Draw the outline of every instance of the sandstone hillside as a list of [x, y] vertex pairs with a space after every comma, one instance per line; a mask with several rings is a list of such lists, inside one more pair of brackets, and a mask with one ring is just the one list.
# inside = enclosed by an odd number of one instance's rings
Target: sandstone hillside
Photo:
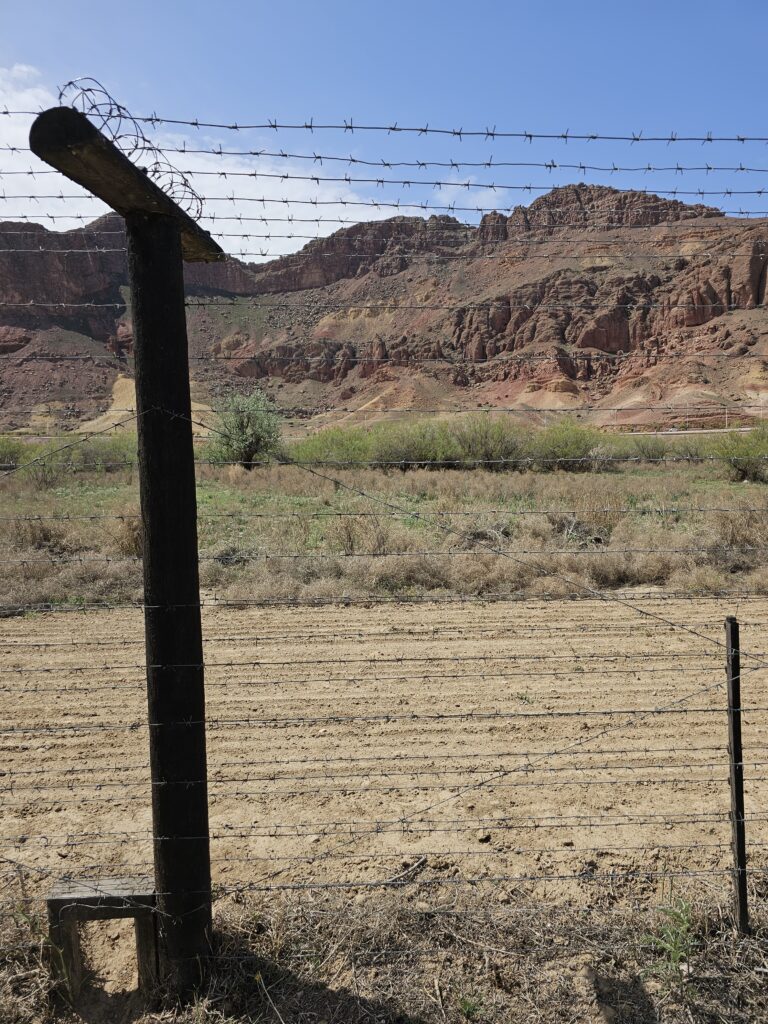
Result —
[[[558, 189], [507, 216], [490, 213], [474, 228], [449, 217], [407, 218], [362, 223], [306, 245], [298, 254], [261, 264], [188, 265], [187, 272], [192, 376], [198, 393], [212, 399], [233, 387], [264, 386], [284, 406], [307, 416], [382, 414], [388, 409], [477, 407], [578, 408], [588, 403], [606, 409], [604, 421], [645, 422], [644, 404], [663, 402], [682, 408], [719, 401], [753, 403], [768, 393], [768, 317], [765, 312], [768, 221], [724, 217], [717, 209], [581, 184]], [[0, 409], [6, 425], [23, 426], [32, 414], [53, 411], [55, 421], [87, 419], [108, 407], [116, 379], [130, 374], [131, 341], [124, 252], [124, 244], [119, 217], [107, 217], [81, 230], [57, 234], [34, 224], [0, 224], [0, 248], [45, 251], [9, 252], [0, 263]]]

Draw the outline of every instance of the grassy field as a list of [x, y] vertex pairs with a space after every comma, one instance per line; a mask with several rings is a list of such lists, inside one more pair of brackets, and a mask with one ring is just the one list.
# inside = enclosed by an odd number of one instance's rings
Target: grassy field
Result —
[[[621, 588], [663, 588], [688, 594], [767, 589], [768, 532], [764, 483], [768, 469], [768, 431], [663, 441], [659, 438], [602, 434], [567, 422], [526, 436], [497, 418], [479, 417], [472, 420], [327, 430], [287, 446], [273, 463], [251, 467], [211, 462], [205, 440], [197, 446], [201, 585], [205, 595], [250, 602], [451, 596], [560, 596]], [[0, 604], [79, 604], [132, 601], [140, 598], [141, 537], [134, 436], [122, 434], [59, 449], [7, 439], [0, 461], [14, 469], [0, 486], [0, 537], [6, 550]]]

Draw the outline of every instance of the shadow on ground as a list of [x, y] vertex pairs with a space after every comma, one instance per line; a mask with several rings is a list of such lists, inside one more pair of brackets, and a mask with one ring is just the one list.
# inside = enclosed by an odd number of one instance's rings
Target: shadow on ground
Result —
[[408, 1002], [408, 992], [397, 992], [391, 1001], [366, 998], [349, 987], [334, 988], [322, 983], [308, 981], [243, 947], [234, 947], [229, 937], [224, 957], [217, 961], [200, 998], [186, 1010], [178, 1010], [176, 1016], [169, 1017], [169, 1002], [160, 995], [150, 1000], [134, 989], [109, 991], [104, 985], [104, 977], [90, 971], [85, 978], [81, 993], [74, 1007], [61, 1006], [64, 1019], [74, 1011], [74, 1020], [88, 1024], [151, 1024], [172, 1019], [178, 1024], [222, 1024], [226, 1021], [282, 1022], [289, 1024], [428, 1024], [425, 1018], [404, 1013], [397, 1003]]
[[592, 1010], [592, 1022], [603, 1024], [656, 1024], [660, 1019], [654, 1003], [641, 978], [634, 976], [627, 978], [614, 977], [586, 968], [579, 977], [584, 986], [585, 1009]]

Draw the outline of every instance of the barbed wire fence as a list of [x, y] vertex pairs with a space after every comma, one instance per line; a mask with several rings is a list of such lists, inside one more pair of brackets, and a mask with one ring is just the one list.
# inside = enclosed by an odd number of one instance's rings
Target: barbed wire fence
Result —
[[[224, 906], [251, 893], [414, 892], [434, 902], [455, 891], [501, 902], [504, 913], [528, 913], [543, 894], [578, 902], [597, 890], [614, 902], [655, 900], [662, 883], [702, 888], [722, 903], [729, 899], [734, 873], [725, 666], [728, 648], [712, 603], [671, 587], [613, 593], [571, 571], [573, 563], [645, 555], [759, 560], [768, 544], [733, 541], [609, 545], [600, 533], [527, 548], [488, 519], [570, 518], [577, 533], [585, 507], [487, 505], [430, 509], [392, 493], [382, 478], [395, 469], [435, 470], [422, 459], [295, 459], [288, 464], [256, 459], [251, 473], [291, 475], [296, 493], [334, 495], [339, 508], [200, 510], [199, 523], [224, 520], [241, 535], [234, 551], [201, 554], [201, 561], [257, 572], [261, 563], [292, 562], [308, 573], [316, 563], [476, 562], [481, 573], [506, 562], [559, 584], [555, 598], [578, 597], [569, 624], [552, 620], [550, 603], [503, 588], [425, 593], [228, 598], [202, 593], [204, 660], [148, 665], [151, 670], [206, 669], [209, 766], [206, 776], [152, 782], [146, 751], [151, 738], [170, 726], [146, 718], [143, 666], [136, 658], [143, 600], [116, 598], [64, 605], [13, 599], [4, 603], [0, 698], [8, 703], [0, 738], [7, 757], [0, 784], [3, 794], [4, 955], [23, 942], [25, 920], [39, 912], [51, 884], [78, 882], [81, 903], [111, 894], [104, 878], [152, 876], [154, 864], [151, 789], [208, 785], [214, 897]], [[750, 893], [756, 914], [763, 914], [768, 836], [765, 791], [768, 739], [762, 677], [768, 668], [768, 619], [760, 589], [725, 590], [745, 630], [742, 714]], [[136, 459], [69, 460], [103, 431], [28, 434], [39, 440], [66, 441], [2, 471], [2, 486], [23, 488], [35, 467], [51, 464], [68, 479], [104, 469], [132, 480]], [[45, 549], [2, 557], [8, 572], [139, 567], [145, 554]], [[764, 516], [765, 506], [751, 494], [748, 503], [588, 504], [592, 516], [667, 518]], [[0, 528], [18, 531], [48, 523], [89, 523], [100, 529], [141, 519], [141, 513], [62, 508], [36, 513], [21, 493], [23, 509], [0, 520]], [[274, 203], [483, 214], [500, 208], [394, 202], [195, 195], [195, 202]], [[362, 536], [297, 550], [277, 541], [287, 521], [311, 529], [316, 521], [362, 524]], [[591, 467], [722, 465], [734, 456], [671, 453], [590, 456]], [[145, 125], [244, 130], [248, 127], [171, 121], [130, 117], [130, 153], [156, 160], [152, 178], [176, 171], [144, 136]], [[126, 247], [104, 248], [89, 239], [117, 233], [96, 228], [59, 250], [46, 234], [44, 248], [2, 247], [0, 255], [119, 255]], [[406, 547], [365, 547], [366, 521], [408, 523], [428, 539]], [[259, 129], [469, 136], [464, 130], [353, 125], [263, 125]], [[478, 134], [488, 141], [506, 138], [676, 143], [684, 137], [539, 135], [488, 130]], [[126, 303], [2, 299], [0, 309], [126, 310]], [[186, 306], [304, 307], [300, 300], [191, 295]], [[526, 470], [543, 464], [539, 459], [451, 459], [443, 470]], [[460, 182], [306, 177], [310, 183], [456, 187]], [[331, 301], [311, 304], [313, 309], [373, 312], [406, 308], [400, 302]], [[273, 547], [254, 549], [243, 538], [243, 526], [260, 519], [274, 525]], [[238, 156], [366, 163], [353, 157], [280, 152], [234, 152]], [[663, 306], [718, 316], [741, 307], [716, 300]], [[489, 310], [493, 301], [414, 304], [413, 310]], [[674, 166], [674, 173], [764, 173], [759, 167]], [[505, 259], [500, 252], [407, 256], [415, 260]], [[88, 215], [28, 212], [12, 220], [88, 221]], [[764, 195], [764, 189], [739, 191], [668, 190], [674, 196]], [[570, 359], [613, 362], [634, 357], [629, 353], [569, 353]], [[2, 196], [2, 200], [64, 202], [67, 192]], [[731, 415], [762, 415], [762, 403], [733, 402]], [[697, 422], [720, 421], [724, 410], [706, 405], [695, 411]], [[557, 457], [551, 463], [564, 470], [584, 468], [584, 458]], [[191, 363], [238, 361], [239, 356], [192, 354]], [[193, 413], [186, 425], [216, 434], [216, 424]], [[394, 363], [399, 357], [345, 356], [351, 363]], [[581, 301], [550, 304], [551, 310], [603, 308]], [[550, 361], [563, 356], [509, 354], [511, 361]], [[765, 241], [731, 255], [766, 257]], [[472, 188], [531, 190], [532, 186], [473, 183]], [[119, 425], [130, 428], [141, 414], [125, 407]], [[197, 473], [228, 471], [200, 457]], [[650, 312], [658, 304], [633, 300], [625, 308]], [[182, 191], [203, 172], [182, 170]], [[532, 257], [557, 261], [568, 255], [536, 251]], [[104, 128], [116, 111], [103, 99]], [[368, 250], [350, 254], [354, 260], [386, 254]], [[201, 725], [187, 715], [174, 729]], [[596, 166], [557, 165], [587, 173]], [[718, 136], [684, 140], [716, 144]], [[734, 358], [714, 350], [701, 358]], [[66, 353], [64, 362], [93, 359]], [[446, 164], [414, 160], [417, 168]]]

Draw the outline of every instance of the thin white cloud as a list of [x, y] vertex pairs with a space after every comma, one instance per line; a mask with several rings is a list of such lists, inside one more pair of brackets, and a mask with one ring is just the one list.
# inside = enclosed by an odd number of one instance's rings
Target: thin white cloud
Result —
[[[202, 225], [215, 233], [228, 252], [254, 262], [297, 251], [306, 243], [306, 236], [325, 236], [343, 227], [340, 221], [370, 221], [398, 215], [396, 208], [352, 205], [380, 198], [373, 188], [367, 192], [343, 183], [298, 180], [311, 175], [306, 162], [280, 158], [220, 156], [209, 153], [167, 153], [169, 161], [188, 173], [198, 193], [205, 197]], [[57, 98], [37, 69], [24, 64], [0, 69], [0, 220], [36, 221], [53, 230], [77, 228], [108, 211], [106, 206], [38, 160], [28, 149], [28, 134], [35, 112], [57, 104]], [[217, 149], [223, 140], [193, 131], [189, 134], [154, 133], [152, 141], [162, 149]], [[418, 210], [403, 208], [404, 215], [420, 215]], [[248, 143], [259, 150], [259, 140]]]
[[[17, 111], [34, 112], [56, 105], [56, 95], [42, 83], [42, 76], [34, 67], [19, 64], [9, 68], [0, 68], [0, 220], [37, 220], [49, 229], [64, 230], [82, 225], [77, 216], [95, 218], [108, 210], [105, 205], [88, 197], [84, 190], [57, 173], [48, 173], [50, 169], [29, 152], [29, 131], [35, 113], [12, 113]], [[47, 198], [61, 195], [78, 198]]]
[[304, 162], [262, 157], [217, 156], [212, 153], [185, 153], [169, 152], [184, 146], [188, 149], [219, 148], [221, 139], [162, 134], [154, 137], [156, 144], [165, 151], [173, 164], [188, 174], [195, 189], [204, 199], [203, 226], [214, 233], [241, 237], [220, 237], [221, 244], [233, 254], [254, 262], [297, 251], [312, 236], [326, 236], [346, 225], [338, 222], [374, 220], [396, 215], [396, 210], [348, 205], [369, 200], [369, 196], [343, 183], [299, 180], [313, 175]]

